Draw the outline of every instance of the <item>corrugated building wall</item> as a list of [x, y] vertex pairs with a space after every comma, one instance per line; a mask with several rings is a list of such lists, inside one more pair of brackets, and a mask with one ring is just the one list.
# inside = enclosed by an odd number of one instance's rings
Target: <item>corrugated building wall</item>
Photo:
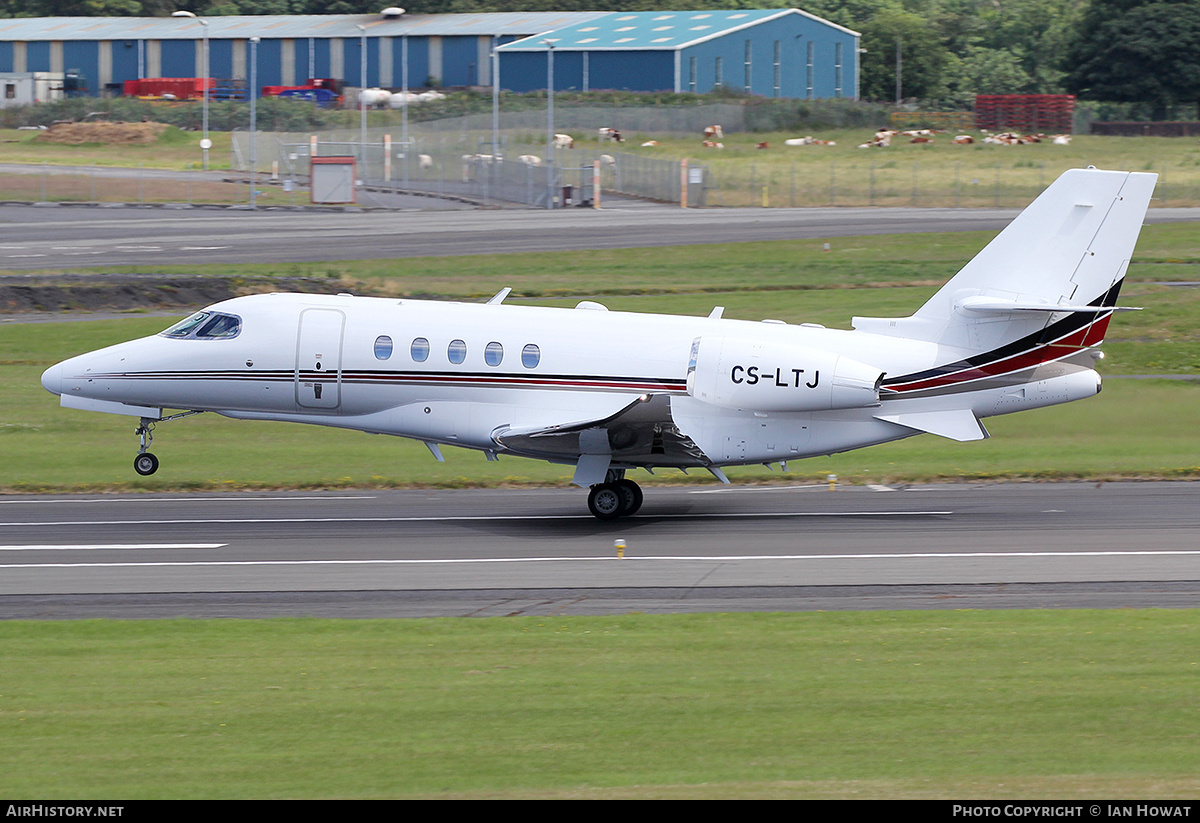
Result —
[[[252, 54], [257, 53], [257, 85], [295, 85], [315, 76], [337, 78], [349, 86], [401, 88], [406, 74], [408, 87], [491, 86], [494, 50], [497, 46], [500, 87], [517, 92], [547, 88], [546, 40], [555, 44], [555, 89], [603, 89], [709, 91], [720, 85], [766, 96], [799, 97], [856, 97], [858, 34], [798, 10], [633, 13], [571, 12], [380, 16], [376, 15], [247, 16], [200, 18], [35, 18], [0, 20], [0, 72], [81, 71], [91, 95], [118, 92], [123, 81], [153, 77], [197, 77], [203, 75], [203, 44], [207, 34], [210, 77], [247, 81]], [[362, 46], [366, 44], [366, 78], [362, 76]]]

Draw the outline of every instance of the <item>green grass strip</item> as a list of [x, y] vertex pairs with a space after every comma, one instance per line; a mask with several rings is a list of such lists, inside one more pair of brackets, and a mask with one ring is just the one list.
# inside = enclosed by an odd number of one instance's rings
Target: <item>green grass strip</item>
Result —
[[332, 621], [319, 619], [20, 622], [0, 623], [5, 662], [0, 674], [0, 795], [37, 798], [702, 797], [1194, 797], [1200, 786], [1194, 769], [1200, 714], [1194, 695], [1200, 664], [1196, 611], [1075, 610], [824, 613]]

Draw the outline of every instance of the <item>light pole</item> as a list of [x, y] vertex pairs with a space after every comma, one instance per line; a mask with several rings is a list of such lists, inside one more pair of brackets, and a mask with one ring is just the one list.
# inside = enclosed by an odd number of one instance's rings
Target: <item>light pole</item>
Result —
[[209, 167], [209, 150], [212, 144], [209, 135], [209, 43], [208, 24], [206, 20], [199, 18], [192, 12], [180, 10], [172, 13], [172, 17], [195, 19], [202, 27], [202, 80], [203, 84], [202, 97], [202, 139], [200, 143], [203, 156], [203, 170], [207, 171]]
[[252, 210], [256, 208], [255, 176], [256, 172], [257, 152], [256, 127], [257, 46], [260, 38], [256, 36], [249, 38], [250, 50], [250, 63], [249, 86], [248, 92], [250, 97], [250, 187], [249, 205]]
[[209, 123], [210, 73], [209, 28], [206, 20], [198, 18], [198, 22], [203, 26], [202, 59], [203, 76], [202, 103], [202, 128], [203, 134], [201, 144], [203, 155], [203, 170], [207, 171], [209, 167], [209, 150], [212, 144], [209, 135]]
[[554, 209], [553, 191], [554, 187], [554, 68], [553, 42], [549, 40], [542, 41], [547, 46], [548, 98], [547, 123], [547, 209]]
[[359, 96], [360, 118], [360, 156], [362, 164], [360, 179], [366, 181], [366, 142], [367, 120], [365, 96], [367, 71], [367, 57], [366, 26], [358, 23], [356, 27], [360, 30], [360, 92]]
[[408, 49], [409, 41], [407, 33], [402, 36], [402, 73], [402, 141], [405, 146], [407, 168], [408, 144], [408, 116], [409, 94], [409, 64]]
[[498, 155], [499, 104], [499, 65], [497, 49], [497, 38], [493, 36], [491, 45], [492, 99], [492, 153], [494, 160]]

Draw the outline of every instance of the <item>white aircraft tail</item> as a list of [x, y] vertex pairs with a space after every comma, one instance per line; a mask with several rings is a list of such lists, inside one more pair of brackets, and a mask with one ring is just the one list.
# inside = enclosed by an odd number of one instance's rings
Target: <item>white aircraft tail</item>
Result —
[[[1123, 281], [1157, 178], [1156, 174], [1089, 170], [1067, 170], [910, 318], [854, 318], [854, 327], [861, 331], [932, 342], [948, 348], [948, 363], [934, 370], [943, 381], [955, 373], [960, 381], [970, 373], [980, 376], [1009, 373], [1064, 358], [1101, 343]], [[936, 379], [932, 373], [888, 377], [884, 385], [895, 390], [917, 389]]]

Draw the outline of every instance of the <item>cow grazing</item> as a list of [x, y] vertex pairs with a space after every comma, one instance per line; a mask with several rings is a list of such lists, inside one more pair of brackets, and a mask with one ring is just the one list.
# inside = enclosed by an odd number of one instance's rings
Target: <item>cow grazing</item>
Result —
[[708, 141], [723, 140], [723, 129], [721, 125], [712, 125], [704, 128], [704, 138]]
[[564, 134], [555, 134], [553, 140], [552, 144], [554, 148], [567, 149], [574, 149], [574, 140], [570, 135]]
[[810, 136], [799, 138], [791, 138], [785, 139], [785, 145], [790, 146], [825, 145], [836, 145], [836, 141], [824, 140], [818, 139]]
[[623, 138], [617, 129], [609, 127], [602, 127], [598, 130], [599, 134], [599, 138], [601, 142], [609, 141], [618, 142], [624, 142]]

